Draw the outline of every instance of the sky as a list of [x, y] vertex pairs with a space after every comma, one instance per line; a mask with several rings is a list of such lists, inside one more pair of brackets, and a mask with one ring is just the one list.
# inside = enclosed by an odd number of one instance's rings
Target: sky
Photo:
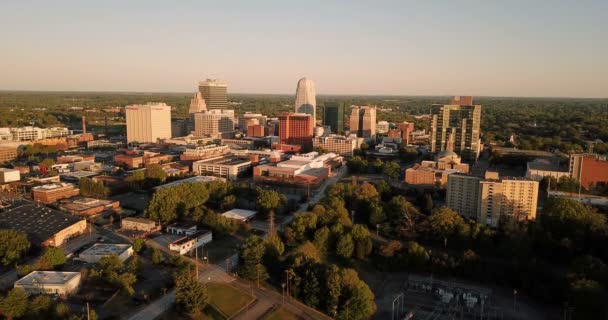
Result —
[[295, 93], [297, 80], [305, 76], [314, 80], [318, 94], [527, 96], [558, 97], [608, 97], [608, 1], [516, 0], [441, 1], [335, 0], [221, 0], [125, 1], [1, 0], [0, 5], [0, 90], [160, 92], [195, 92], [199, 79], [218, 78], [228, 81], [228, 91], [234, 93]]

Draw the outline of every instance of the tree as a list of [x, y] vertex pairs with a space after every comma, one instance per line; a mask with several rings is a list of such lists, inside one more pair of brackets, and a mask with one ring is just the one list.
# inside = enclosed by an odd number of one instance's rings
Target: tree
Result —
[[163, 260], [163, 255], [161, 251], [157, 248], [153, 248], [152, 253], [151, 259], [154, 264], [160, 264]]
[[57, 269], [65, 264], [66, 258], [63, 249], [58, 247], [47, 247], [44, 253], [39, 262], [39, 267], [44, 270]]
[[423, 212], [426, 214], [430, 214], [432, 211], [434, 206], [432, 197], [430, 193], [425, 193], [423, 199]]
[[387, 215], [389, 220], [395, 227], [399, 231], [403, 230], [411, 234], [414, 230], [416, 220], [419, 218], [420, 214], [418, 210], [408, 201], [403, 196], [399, 195], [392, 198], [388, 205]]
[[370, 200], [378, 197], [378, 193], [375, 187], [371, 184], [366, 182], [366, 183], [361, 184], [358, 188], [356, 194], [358, 200], [361, 201], [368, 201]]
[[374, 227], [376, 227], [376, 225], [380, 224], [386, 221], [386, 216], [384, 212], [383, 206], [381, 205], [380, 201], [372, 201], [368, 202], [366, 210], [369, 214], [369, 224]]
[[606, 310], [603, 291], [598, 282], [592, 280], [580, 279], [570, 283], [570, 292], [572, 304], [576, 313], [577, 319], [605, 319], [606, 314]]
[[342, 278], [341, 273], [339, 267], [334, 264], [328, 266], [325, 277], [326, 281], [327, 300], [326, 303], [327, 309], [326, 309], [328, 316], [335, 317], [338, 311], [338, 304], [339, 304], [342, 287]]
[[395, 161], [393, 161], [385, 163], [382, 169], [382, 173], [391, 180], [398, 180], [401, 173], [401, 167], [399, 163]]
[[296, 254], [300, 254], [308, 260], [311, 260], [315, 262], [320, 262], [321, 258], [319, 250], [315, 247], [313, 243], [309, 241], [306, 241], [298, 247], [295, 251]]
[[328, 250], [330, 233], [330, 229], [325, 226], [325, 227], [318, 229], [314, 234], [314, 238], [313, 242], [315, 246], [319, 251], [321, 254], [325, 254]]
[[228, 195], [222, 199], [221, 206], [222, 210], [229, 210], [233, 209], [236, 205], [237, 201], [237, 197], [233, 195]]
[[153, 185], [158, 185], [165, 181], [167, 175], [160, 164], [148, 164], [150, 165], [146, 165], [145, 176], [146, 180], [150, 182]]
[[183, 183], [169, 187], [156, 190], [145, 211], [145, 216], [153, 220], [161, 220], [164, 222], [171, 222], [184, 215], [191, 209], [201, 206], [206, 203], [209, 198], [209, 193], [204, 183]]
[[265, 253], [271, 255], [271, 256], [276, 258], [280, 257], [283, 253], [285, 248], [283, 243], [281, 239], [278, 235], [274, 234], [272, 235], [268, 235], [264, 241], [265, 241], [266, 250]]
[[372, 243], [370, 234], [368, 229], [364, 225], [356, 224], [352, 227], [351, 233], [354, 244], [354, 254], [357, 259], [361, 260], [371, 253], [372, 249]]
[[352, 256], [354, 249], [354, 245], [352, 237], [350, 234], [346, 234], [339, 237], [336, 248], [336, 252], [339, 256], [343, 258], [348, 259]]
[[442, 207], [435, 210], [429, 217], [429, 223], [431, 227], [432, 232], [440, 237], [440, 239], [450, 236], [456, 232], [460, 226], [464, 224], [464, 220], [453, 210], [446, 207]]
[[306, 268], [302, 277], [302, 299], [305, 304], [313, 308], [317, 308], [319, 304], [320, 287], [318, 278], [314, 269], [310, 268]]
[[355, 156], [347, 160], [346, 164], [348, 168], [349, 173], [355, 174], [360, 173], [367, 173], [369, 165], [367, 160], [365, 160], [359, 156]]
[[87, 196], [100, 197], [104, 197], [108, 195], [109, 189], [104, 185], [103, 181], [95, 181], [90, 178], [80, 178], [79, 187], [81, 195]]
[[22, 316], [27, 312], [29, 303], [27, 297], [27, 295], [23, 289], [19, 288], [12, 288], [5, 297], [0, 300], [0, 311], [9, 319], [18, 318]]
[[30, 250], [31, 244], [28, 239], [26, 234], [22, 232], [8, 229], [0, 230], [0, 258], [3, 265], [7, 266], [14, 263], [18, 261]]
[[191, 314], [195, 314], [202, 311], [208, 303], [209, 298], [206, 285], [193, 277], [186, 272], [182, 272], [176, 277], [175, 284], [175, 299], [178, 305]]
[[257, 208], [265, 214], [270, 214], [279, 207], [281, 199], [279, 193], [273, 190], [268, 190], [260, 188], [256, 189], [257, 197], [256, 204]]
[[144, 239], [140, 238], [133, 240], [133, 251], [136, 253], [141, 253], [146, 247], [146, 243]]
[[265, 247], [263, 239], [255, 235], [251, 235], [245, 240], [241, 246], [240, 259], [241, 257], [242, 265], [240, 272], [241, 276], [249, 280], [254, 281], [263, 282], [269, 277], [265, 267], [262, 263], [265, 252]]
[[412, 241], [409, 245], [407, 259], [408, 265], [417, 270], [423, 270], [430, 258], [429, 254], [425, 248], [416, 242]]
[[42, 318], [41, 316], [48, 313], [51, 309], [52, 305], [52, 301], [50, 296], [46, 295], [39, 295], [34, 298], [31, 304], [30, 312], [31, 312], [35, 319], [36, 318]]
[[61, 319], [67, 319], [69, 313], [69, 309], [67, 305], [64, 303], [62, 302], [58, 304], [55, 309], [55, 314]]

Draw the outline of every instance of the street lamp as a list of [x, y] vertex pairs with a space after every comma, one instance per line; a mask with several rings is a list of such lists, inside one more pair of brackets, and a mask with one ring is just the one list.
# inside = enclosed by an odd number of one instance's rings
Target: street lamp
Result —
[[286, 303], [285, 302], [285, 288], [286, 284], [284, 283], [282, 283], [282, 304]]

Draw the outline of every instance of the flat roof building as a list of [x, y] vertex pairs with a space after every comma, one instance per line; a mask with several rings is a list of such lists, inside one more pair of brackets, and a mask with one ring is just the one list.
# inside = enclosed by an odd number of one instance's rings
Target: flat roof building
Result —
[[[312, 150], [312, 141], [315, 123], [313, 116], [311, 114], [301, 113], [284, 113], [279, 116], [279, 145], [290, 145], [299, 146], [303, 152], [307, 152]], [[276, 149], [285, 150], [280, 147]]]
[[228, 180], [234, 180], [247, 174], [251, 170], [252, 163], [249, 159], [236, 156], [227, 155], [193, 162], [192, 167], [193, 172], [199, 175], [205, 175], [218, 177], [227, 179]]
[[127, 143], [135, 142], [144, 143], [156, 142], [160, 139], [171, 138], [171, 107], [163, 103], [150, 103], [143, 105], [130, 105], [125, 107], [127, 127]]
[[232, 134], [235, 130], [235, 117], [234, 110], [226, 109], [213, 109], [209, 111], [191, 114], [194, 120], [194, 134], [196, 137], [215, 136], [224, 137], [222, 136]]
[[0, 211], [0, 228], [21, 231], [27, 234], [33, 243], [43, 246], [60, 246], [68, 240], [86, 232], [87, 225], [86, 220], [61, 211], [56, 210], [28, 201], [16, 201], [12, 206], [3, 211]]
[[92, 246], [79, 254], [79, 259], [88, 263], [98, 263], [101, 258], [108, 257], [112, 255], [115, 255], [123, 262], [133, 255], [133, 249], [131, 245], [127, 244], [115, 244], [97, 243]]
[[358, 149], [363, 142], [363, 138], [357, 138], [357, 136], [353, 134], [346, 136], [336, 135], [330, 134], [332, 135], [317, 137], [313, 138], [313, 148], [317, 149], [317, 148], [327, 152], [335, 153], [342, 156], [346, 157], [350, 157], [354, 155], [354, 150]]
[[63, 199], [69, 198], [75, 196], [79, 194], [79, 189], [72, 184], [68, 183], [55, 183], [53, 184], [47, 184], [39, 186], [32, 188], [32, 196], [34, 201], [40, 202], [45, 204], [49, 204], [57, 201]]
[[233, 219], [244, 222], [248, 221], [254, 217], [257, 213], [257, 211], [248, 210], [242, 209], [232, 209], [228, 211], [221, 214], [227, 218]]
[[20, 171], [16, 169], [0, 168], [0, 184], [10, 183], [11, 182], [20, 181], [21, 176], [20, 175]]
[[62, 296], [67, 296], [77, 292], [80, 287], [81, 281], [81, 272], [48, 271], [34, 271], [14, 282], [14, 288], [21, 288], [28, 294], [54, 294]]
[[129, 217], [121, 219], [121, 229], [128, 230], [140, 231], [145, 232], [151, 232], [157, 229], [156, 223], [155, 221], [143, 218]]
[[366, 138], [373, 138], [376, 134], [376, 118], [377, 110], [376, 106], [351, 106], [350, 125], [349, 129], [351, 134], [355, 134], [359, 137]]
[[17, 152], [17, 148], [10, 147], [6, 147], [2, 146], [4, 147], [0, 147], [0, 163], [5, 163], [15, 161], [17, 158], [18, 153]]
[[169, 249], [173, 251], [179, 252], [180, 255], [183, 255], [195, 249], [212, 241], [212, 232], [208, 230], [199, 230], [186, 236], [178, 239], [174, 241], [169, 244]]
[[60, 209], [69, 213], [87, 217], [88, 216], [93, 216], [101, 213], [105, 211], [112, 211], [112, 212], [120, 210], [120, 203], [117, 201], [103, 199], [99, 199], [84, 197], [79, 197], [77, 198], [63, 199], [59, 201], [59, 207]]
[[481, 109], [481, 105], [472, 105], [472, 97], [468, 96], [453, 96], [450, 104], [444, 105], [434, 104], [431, 108], [431, 152], [439, 152], [447, 150], [453, 151], [459, 154], [465, 161], [472, 162], [476, 160], [481, 150], [480, 137]]
[[221, 80], [217, 79], [208, 79], [199, 82], [199, 92], [200, 92], [208, 110], [215, 109], [222, 109], [228, 107], [227, 92], [227, 85], [226, 81]]

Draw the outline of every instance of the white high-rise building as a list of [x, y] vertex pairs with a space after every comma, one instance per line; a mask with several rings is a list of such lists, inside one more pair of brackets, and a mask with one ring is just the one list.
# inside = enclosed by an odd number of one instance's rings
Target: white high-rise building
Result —
[[303, 78], [298, 81], [296, 92], [295, 107], [295, 113], [304, 113], [309, 114], [313, 116], [313, 119], [316, 123], [316, 96], [314, 83], [311, 79]]
[[155, 142], [159, 139], [171, 139], [171, 107], [163, 103], [148, 103], [144, 105], [130, 105], [125, 107], [127, 127], [127, 139], [128, 143], [135, 142], [146, 143]]

